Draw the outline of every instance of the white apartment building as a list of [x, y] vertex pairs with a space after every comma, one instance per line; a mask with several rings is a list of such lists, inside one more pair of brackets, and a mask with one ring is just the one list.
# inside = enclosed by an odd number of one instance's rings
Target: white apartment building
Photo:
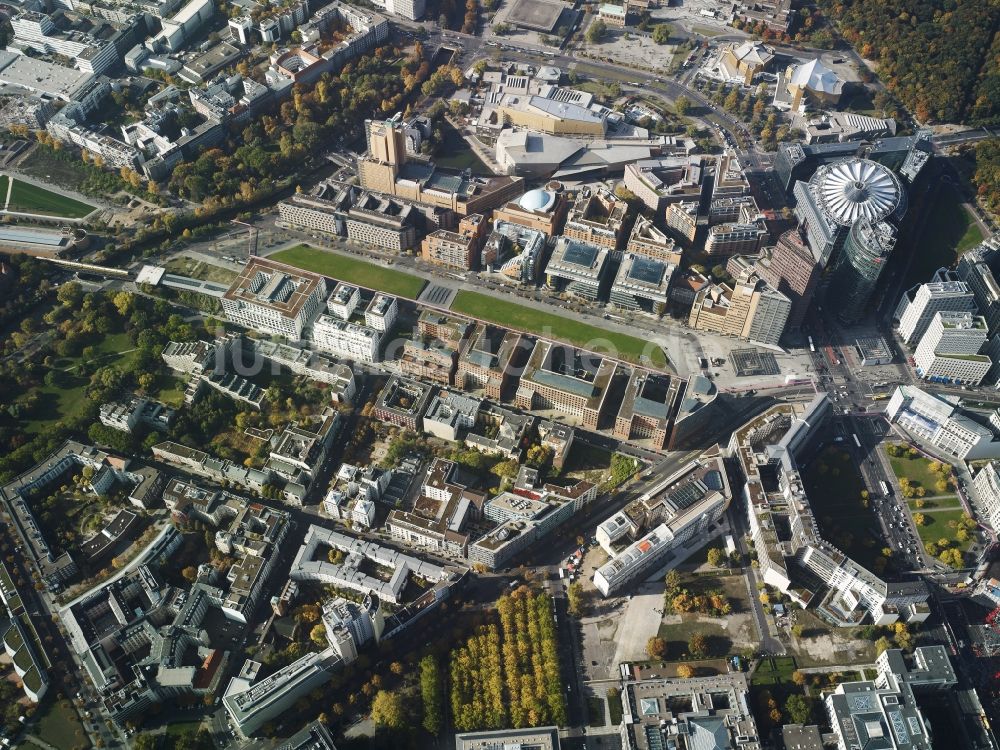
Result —
[[[711, 526], [723, 515], [732, 497], [722, 458], [716, 455], [694, 460], [670, 476], [654, 489], [598, 526], [596, 537], [612, 558], [594, 574], [594, 585], [605, 597], [619, 591], [626, 586], [649, 575], [669, 562], [669, 553], [678, 549], [694, 537], [705, 537]], [[653, 524], [657, 524], [650, 531], [618, 552], [614, 545], [624, 539], [631, 539]]]
[[918, 374], [925, 379], [951, 381], [975, 385], [980, 384], [992, 366], [991, 358], [978, 353], [987, 342], [988, 331], [985, 319], [970, 312], [939, 311], [935, 313], [921, 339], [914, 356]]
[[396, 297], [380, 293], [377, 293], [369, 304], [365, 311], [365, 324], [383, 334], [391, 330], [398, 314], [398, 303]]
[[979, 502], [978, 508], [990, 525], [995, 529], [1000, 525], [1000, 464], [992, 460], [975, 475], [973, 482]]
[[887, 417], [915, 436], [926, 441], [936, 449], [960, 460], [966, 461], [993, 458], [1000, 458], [1000, 441], [992, 430], [973, 420], [958, 410], [958, 398], [938, 396], [911, 386], [898, 386], [889, 401], [886, 411]]
[[327, 310], [332, 316], [342, 320], [349, 320], [356, 310], [360, 303], [360, 291], [358, 287], [341, 282], [336, 286], [328, 299], [326, 304]]
[[265, 333], [280, 335], [292, 340], [301, 340], [303, 332], [324, 307], [327, 294], [326, 282], [322, 276], [298, 270], [264, 258], [252, 257], [221, 299], [223, 310], [230, 322]]
[[119, 52], [111, 41], [98, 38], [79, 31], [63, 32], [57, 27], [48, 14], [31, 11], [24, 11], [15, 15], [11, 19], [15, 45], [28, 48], [43, 54], [58, 54], [73, 60], [74, 67], [86, 73], [100, 74], [119, 61]]
[[894, 317], [898, 320], [899, 334], [905, 343], [910, 344], [921, 340], [936, 312], [964, 312], [975, 313], [977, 309], [974, 294], [965, 282], [961, 281], [957, 273], [946, 269], [938, 269], [931, 282], [920, 285], [905, 292], [899, 303]]
[[379, 361], [380, 336], [378, 331], [368, 326], [363, 326], [337, 319], [327, 314], [322, 314], [314, 321], [311, 332], [311, 340], [317, 348], [341, 357], [372, 363]]
[[426, 8], [426, 0], [374, 0], [374, 4], [385, 11], [390, 14], [397, 15], [410, 20], [420, 20], [424, 15]]

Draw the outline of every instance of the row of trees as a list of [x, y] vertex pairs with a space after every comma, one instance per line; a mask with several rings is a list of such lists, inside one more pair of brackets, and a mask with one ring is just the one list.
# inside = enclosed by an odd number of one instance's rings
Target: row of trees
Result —
[[493, 729], [567, 723], [567, 710], [562, 690], [554, 621], [551, 615], [551, 598], [523, 587], [511, 594], [502, 596], [497, 605], [499, 622], [483, 626], [459, 648], [451, 652], [451, 706], [454, 725], [458, 730]]
[[995, 123], [1000, 115], [1000, 43], [995, 36], [1000, 24], [1000, 6], [990, 0], [964, 0], [960, 4], [949, 0], [821, 0], [820, 7], [838, 23], [844, 38], [857, 48], [862, 57], [878, 61], [880, 76], [920, 121]]
[[421, 699], [423, 711], [422, 726], [429, 733], [436, 736], [441, 732], [443, 724], [442, 677], [440, 667], [435, 656], [429, 654], [420, 661], [420, 673], [419, 680]]

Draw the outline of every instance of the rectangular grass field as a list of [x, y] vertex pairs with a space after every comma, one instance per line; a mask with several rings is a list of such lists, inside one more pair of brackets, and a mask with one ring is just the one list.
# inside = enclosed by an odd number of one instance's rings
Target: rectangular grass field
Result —
[[[907, 478], [913, 486], [919, 486], [925, 489], [927, 496], [933, 496], [938, 494], [936, 484], [942, 476], [949, 477], [951, 473], [940, 475], [936, 474], [930, 470], [932, 461], [921, 455], [914, 457], [904, 456], [890, 456], [889, 460], [897, 479]], [[903, 445], [904, 451], [907, 446]]]
[[955, 536], [957, 530], [948, 524], [952, 522], [957, 522], [963, 518], [966, 512], [961, 508], [936, 511], [923, 509], [915, 512], [922, 513], [925, 519], [925, 525], [916, 527], [922, 543], [937, 542], [941, 539], [947, 539], [952, 544], [958, 547], [964, 553], [972, 542], [958, 542]]
[[[650, 342], [618, 332], [605, 330], [583, 322], [476, 292], [462, 290], [458, 292], [450, 308], [454, 312], [471, 316], [509, 327], [564, 341], [588, 349], [595, 348], [604, 352], [608, 343], [616, 349], [615, 356], [621, 359], [639, 363]], [[659, 346], [650, 346], [649, 356], [654, 366], [663, 367], [667, 364], [665, 355]]]
[[83, 218], [95, 210], [94, 206], [51, 191], [33, 184], [22, 181], [14, 178], [7, 210], [12, 211], [47, 215], [74, 219]]
[[424, 279], [399, 271], [339, 254], [325, 251], [303, 244], [274, 253], [268, 257], [272, 260], [353, 284], [416, 300], [426, 283]]

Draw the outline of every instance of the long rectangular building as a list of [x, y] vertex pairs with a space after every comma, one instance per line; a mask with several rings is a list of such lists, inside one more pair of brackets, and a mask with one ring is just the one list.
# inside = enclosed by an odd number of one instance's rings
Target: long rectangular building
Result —
[[671, 475], [655, 488], [598, 526], [596, 537], [611, 559], [596, 571], [593, 584], [605, 597], [618, 592], [669, 563], [670, 553], [677, 551], [690, 540], [698, 537], [697, 546], [701, 546], [711, 525], [720, 518], [728, 506], [732, 495], [721, 455], [716, 447]]

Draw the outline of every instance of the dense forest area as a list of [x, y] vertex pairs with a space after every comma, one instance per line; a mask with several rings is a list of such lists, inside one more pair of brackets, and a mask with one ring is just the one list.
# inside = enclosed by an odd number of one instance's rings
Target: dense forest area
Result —
[[921, 122], [968, 122], [972, 124], [988, 124], [1000, 122], [1000, 4], [991, 0], [821, 0], [821, 8], [837, 22], [844, 37], [863, 57], [877, 62], [880, 77]]
[[975, 160], [976, 166], [973, 178], [977, 188], [978, 195], [989, 210], [995, 214], [1000, 212], [1000, 138], [992, 138], [979, 142], [975, 149]]

